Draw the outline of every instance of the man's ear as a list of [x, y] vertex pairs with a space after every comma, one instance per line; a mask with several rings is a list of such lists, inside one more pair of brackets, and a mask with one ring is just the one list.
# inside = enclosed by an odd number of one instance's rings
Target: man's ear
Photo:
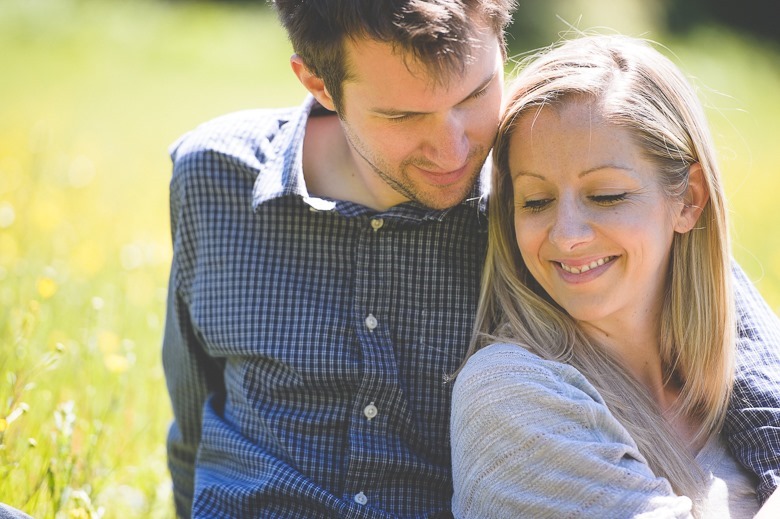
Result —
[[689, 172], [688, 187], [684, 196], [684, 203], [677, 216], [677, 221], [675, 227], [675, 231], [682, 234], [688, 232], [694, 228], [699, 218], [704, 207], [709, 199], [709, 192], [706, 184], [704, 180], [704, 175], [700, 163], [695, 163], [690, 166]]
[[293, 71], [303, 85], [315, 98], [322, 106], [331, 111], [335, 111], [335, 107], [333, 100], [326, 87], [323, 80], [319, 77], [312, 73], [302, 60], [297, 54], [293, 54], [290, 59], [290, 63]]

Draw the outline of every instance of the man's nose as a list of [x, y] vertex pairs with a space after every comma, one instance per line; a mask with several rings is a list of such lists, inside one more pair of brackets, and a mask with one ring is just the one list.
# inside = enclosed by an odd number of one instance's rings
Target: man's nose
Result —
[[424, 155], [441, 171], [452, 171], [464, 166], [468, 157], [470, 145], [466, 130], [466, 123], [463, 119], [463, 115], [456, 110], [452, 110], [435, 121], [435, 127], [430, 129], [430, 134], [425, 136]]

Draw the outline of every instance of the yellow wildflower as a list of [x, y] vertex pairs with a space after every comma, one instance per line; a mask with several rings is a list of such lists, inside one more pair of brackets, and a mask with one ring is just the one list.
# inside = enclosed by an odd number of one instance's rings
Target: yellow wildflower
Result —
[[111, 354], [104, 357], [104, 363], [106, 367], [110, 372], [117, 373], [121, 373], [126, 371], [130, 368], [130, 363], [127, 357], [121, 355], [115, 354]]
[[46, 299], [50, 299], [57, 291], [58, 287], [56, 282], [52, 278], [46, 276], [38, 278], [36, 285], [37, 291], [41, 298]]

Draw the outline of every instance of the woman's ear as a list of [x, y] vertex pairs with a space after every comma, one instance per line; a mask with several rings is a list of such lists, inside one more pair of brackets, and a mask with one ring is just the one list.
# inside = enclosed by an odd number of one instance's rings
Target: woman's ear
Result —
[[315, 98], [322, 106], [331, 111], [335, 111], [335, 106], [332, 98], [326, 88], [323, 80], [310, 71], [298, 54], [293, 54], [290, 60], [293, 71], [303, 85]]
[[679, 233], [683, 234], [688, 232], [694, 228], [699, 218], [704, 207], [709, 199], [709, 191], [704, 179], [704, 174], [700, 163], [693, 163], [689, 169], [689, 173], [688, 186], [683, 198], [684, 204], [677, 215], [677, 219], [674, 230]]

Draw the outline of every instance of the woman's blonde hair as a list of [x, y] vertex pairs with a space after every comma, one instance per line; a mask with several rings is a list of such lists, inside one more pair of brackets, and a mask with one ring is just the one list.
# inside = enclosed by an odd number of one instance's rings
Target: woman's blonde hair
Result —
[[574, 320], [548, 296], [530, 274], [519, 253], [515, 237], [513, 189], [508, 164], [510, 140], [521, 116], [546, 106], [556, 107], [573, 100], [591, 99], [600, 102], [607, 122], [628, 130], [649, 159], [657, 166], [658, 180], [671, 200], [680, 200], [687, 190], [690, 165], [700, 163], [709, 199], [693, 231], [674, 235], [660, 327], [660, 344], [665, 380], [680, 382], [679, 413], [697, 418], [703, 425], [699, 434], [708, 435], [721, 429], [732, 385], [735, 336], [734, 312], [730, 286], [730, 256], [725, 202], [713, 145], [702, 106], [692, 86], [673, 63], [644, 40], [616, 35], [595, 35], [565, 41], [527, 59], [509, 92], [493, 153], [493, 173], [489, 207], [489, 244], [474, 334], [469, 354], [492, 342], [518, 343], [544, 358], [575, 365], [601, 393], [612, 413], [631, 433], [656, 475], [667, 477], [676, 491], [694, 498], [699, 494], [700, 478], [691, 469], [695, 465], [646, 391], [607, 351], [585, 335]]

